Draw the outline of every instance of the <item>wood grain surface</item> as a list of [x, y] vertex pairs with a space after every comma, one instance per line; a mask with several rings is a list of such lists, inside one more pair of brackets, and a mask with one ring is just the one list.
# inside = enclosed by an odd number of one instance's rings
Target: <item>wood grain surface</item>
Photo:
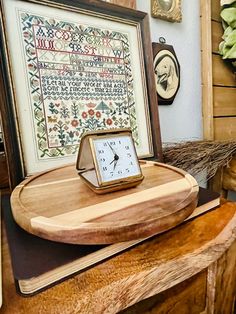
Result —
[[221, 22], [220, 13], [221, 9], [220, 0], [203, 0], [205, 1], [209, 1], [211, 4], [211, 16], [212, 20]]
[[213, 88], [214, 102], [214, 115], [215, 117], [220, 116], [236, 116], [236, 104], [235, 106], [236, 100], [236, 88], [224, 87], [215, 87]]
[[203, 312], [206, 306], [206, 282], [207, 272], [206, 270], [183, 282], [152, 297], [138, 303], [120, 312], [120, 314], [161, 314], [198, 314]]
[[[208, 280], [211, 287], [212, 288], [209, 300], [207, 301], [210, 303], [209, 306], [215, 314], [226, 314], [233, 313], [234, 309], [233, 309], [235, 297], [236, 285], [236, 241], [226, 252], [222, 257], [210, 266]], [[226, 293], [221, 293], [222, 289], [224, 291], [229, 291]]]
[[[44, 313], [56, 314], [67, 313], [85, 314], [92, 313], [116, 313], [140, 301], [168, 290], [170, 298], [164, 297], [162, 302], [172, 302], [171, 289], [178, 296], [182, 292], [185, 299], [181, 301], [190, 300], [189, 308], [198, 298], [199, 302], [198, 308], [200, 313], [203, 305], [202, 294], [205, 290], [205, 298], [209, 298], [214, 292], [209, 284], [215, 282], [227, 280], [223, 283], [224, 291], [219, 284], [217, 291], [219, 300], [233, 294], [229, 290], [231, 285], [227, 278], [220, 275], [220, 271], [215, 271], [219, 276], [217, 280], [210, 280], [205, 277], [209, 272], [209, 267], [225, 254], [225, 259], [215, 265], [223, 265], [229, 274], [232, 263], [228, 259], [232, 253], [227, 251], [236, 240], [236, 207], [234, 203], [227, 202], [220, 207], [204, 214], [167, 232], [148, 240], [132, 249], [113, 258], [41, 293], [33, 297], [23, 298], [16, 294], [12, 274], [5, 233], [3, 239], [3, 307], [0, 314], [21, 314]], [[205, 313], [225, 313], [221, 303], [216, 302], [213, 311], [209, 302]], [[168, 308], [168, 304], [162, 304], [159, 298], [159, 305], [151, 312], [146, 311], [136, 312], [141, 314], [151, 313], [160, 314], [159, 309]], [[193, 287], [186, 295], [184, 291], [189, 285]], [[194, 288], [196, 291], [196, 299], [191, 297]], [[176, 295], [176, 302], [180, 300]], [[227, 308], [233, 305], [228, 303]], [[184, 311], [178, 313], [191, 313]], [[230, 303], [231, 296], [227, 299]], [[195, 304], [192, 309], [197, 309]], [[178, 307], [178, 303], [172, 306]], [[183, 284], [186, 280], [190, 281]]]
[[211, 5], [210, 0], [201, 0], [201, 50], [201, 55], [202, 89], [202, 102], [203, 124], [203, 131], [204, 139], [211, 140], [213, 139], [213, 106], [212, 83], [212, 42], [211, 25], [212, 27], [211, 20]]
[[[219, 56], [219, 44], [222, 40], [223, 31], [220, 13], [221, 9], [220, 0], [201, 0], [201, 35], [202, 57], [202, 95], [203, 127], [204, 139], [208, 140], [221, 139], [232, 139], [234, 132], [234, 127], [230, 130], [229, 124], [232, 126], [230, 119], [235, 113], [235, 92], [236, 82], [233, 67]], [[220, 123], [216, 118], [221, 116], [224, 117], [228, 116], [221, 125], [221, 129], [214, 130]]]
[[214, 121], [214, 138], [217, 140], [235, 140], [236, 136], [236, 116], [234, 117], [229, 117], [215, 118]]
[[135, 188], [99, 195], [90, 190], [81, 180], [76, 171], [74, 165], [58, 168], [29, 178], [16, 187], [11, 196], [12, 211], [16, 222], [27, 231], [47, 239], [69, 243], [91, 244], [112, 243], [143, 238], [169, 229], [180, 223], [193, 212], [197, 205], [198, 185], [194, 178], [182, 170], [159, 163], [149, 162], [142, 162], [142, 171], [145, 178], [141, 184]]
[[221, 56], [217, 55], [213, 55], [212, 59], [213, 61], [213, 84], [219, 86], [223, 86], [235, 87], [236, 84], [235, 77], [233, 70], [231, 65], [222, 60]]
[[221, 23], [220, 22], [212, 21], [212, 52], [216, 53], [217, 55], [219, 52], [219, 45], [222, 40], [222, 36], [224, 31]]
[[[219, 53], [219, 44], [222, 40], [223, 31], [222, 22], [220, 15], [221, 9], [220, 0], [201, 0], [201, 21], [202, 29], [201, 33], [202, 43], [202, 71], [203, 75], [202, 86], [203, 127], [204, 139], [209, 140], [234, 140], [236, 135], [236, 129], [235, 125], [236, 121], [236, 108], [235, 104], [236, 94], [236, 78], [233, 67], [227, 60], [223, 60]], [[223, 173], [223, 169], [219, 169], [214, 177], [210, 180], [208, 185], [223, 196], [226, 196], [228, 192], [222, 185]], [[227, 180], [231, 181], [230, 176]], [[207, 72], [207, 76], [203, 74]]]

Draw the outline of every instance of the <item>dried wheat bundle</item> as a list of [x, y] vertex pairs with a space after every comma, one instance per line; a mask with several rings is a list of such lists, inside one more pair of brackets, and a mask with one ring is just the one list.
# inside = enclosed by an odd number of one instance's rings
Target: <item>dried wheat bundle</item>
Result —
[[163, 150], [164, 162], [182, 169], [194, 175], [204, 172], [206, 173], [208, 179], [212, 178], [220, 167], [228, 166], [231, 160], [236, 154], [236, 141], [186, 141], [188, 142], [172, 143], [168, 143], [163, 145]]

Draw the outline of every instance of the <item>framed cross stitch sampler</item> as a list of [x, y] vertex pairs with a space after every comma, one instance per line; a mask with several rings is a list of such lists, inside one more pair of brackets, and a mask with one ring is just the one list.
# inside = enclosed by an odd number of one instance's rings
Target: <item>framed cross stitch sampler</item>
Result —
[[162, 160], [160, 131], [152, 61], [152, 53], [148, 17], [145, 13], [97, 0], [57, 0], [53, 1], [43, 0], [1, 0], [1, 37], [0, 110], [3, 122], [3, 128], [11, 187], [15, 186], [25, 177], [37, 172], [75, 162], [81, 137], [85, 131], [103, 129], [130, 127], [132, 132], [139, 158], [153, 158]]

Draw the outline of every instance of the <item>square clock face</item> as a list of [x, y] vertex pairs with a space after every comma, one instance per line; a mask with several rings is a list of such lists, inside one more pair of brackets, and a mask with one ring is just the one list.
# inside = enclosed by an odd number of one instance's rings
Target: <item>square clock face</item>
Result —
[[136, 177], [141, 175], [141, 172], [139, 163], [135, 149], [132, 137], [129, 135], [117, 135], [115, 136], [104, 137], [98, 138], [93, 138], [93, 144], [94, 152], [97, 164], [97, 167], [99, 171], [99, 175], [101, 183], [105, 183], [113, 181], [117, 181], [127, 178], [125, 179]]

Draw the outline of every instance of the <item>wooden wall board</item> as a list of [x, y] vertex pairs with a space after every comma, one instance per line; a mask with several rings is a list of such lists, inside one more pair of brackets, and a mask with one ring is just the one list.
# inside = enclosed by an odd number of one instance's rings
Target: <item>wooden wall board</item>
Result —
[[[203, 123], [203, 134], [205, 140], [212, 140], [220, 138], [227, 139], [226, 134], [230, 135], [230, 138], [232, 138], [231, 131], [229, 129], [228, 124], [225, 119], [222, 125], [220, 120], [214, 120], [214, 117], [235, 115], [235, 109], [233, 104], [235, 103], [235, 93], [233, 88], [236, 87], [236, 78], [233, 72], [232, 66], [223, 61], [221, 57], [218, 53], [218, 46], [221, 40], [222, 34], [223, 32], [221, 24], [220, 11], [221, 11], [220, 0], [201, 0], [201, 25], [202, 65], [202, 101]], [[215, 125], [218, 129], [218, 125], [221, 125], [222, 130], [214, 130]], [[225, 127], [227, 130], [223, 131]]]
[[225, 116], [236, 116], [236, 86], [235, 88], [225, 87], [219, 87], [215, 86], [213, 89], [214, 109], [214, 117]]
[[[209, 93], [209, 85], [208, 84], [204, 85], [203, 83], [202, 88], [202, 99], [205, 105], [203, 106], [202, 106], [203, 126], [203, 135], [204, 139], [211, 140], [213, 139], [214, 135], [213, 115], [213, 97], [212, 93]], [[212, 84], [211, 86], [210, 88], [212, 88]]]
[[206, 0], [204, 0], [208, 2], [209, 1], [211, 2], [211, 16], [212, 20], [217, 21], [221, 21], [220, 14], [221, 8], [220, 4], [220, 0]]
[[214, 136], [215, 140], [235, 140], [236, 136], [236, 117], [224, 117], [222, 118], [214, 118]]
[[213, 55], [212, 57], [213, 65], [212, 63], [213, 79], [213, 85], [235, 87], [236, 84], [235, 75], [232, 69], [232, 66], [223, 61], [221, 57], [218, 55]]
[[212, 52], [219, 54], [219, 45], [222, 40], [223, 31], [222, 24], [220, 22], [212, 21]]
[[204, 138], [209, 140], [213, 139], [214, 134], [213, 131], [213, 104], [212, 81], [212, 57], [211, 53], [212, 49], [211, 26], [211, 5], [210, 0], [206, 1], [207, 0], [201, 0], [201, 50], [202, 48], [201, 57], [202, 79], [202, 104], [203, 126], [203, 133]]

